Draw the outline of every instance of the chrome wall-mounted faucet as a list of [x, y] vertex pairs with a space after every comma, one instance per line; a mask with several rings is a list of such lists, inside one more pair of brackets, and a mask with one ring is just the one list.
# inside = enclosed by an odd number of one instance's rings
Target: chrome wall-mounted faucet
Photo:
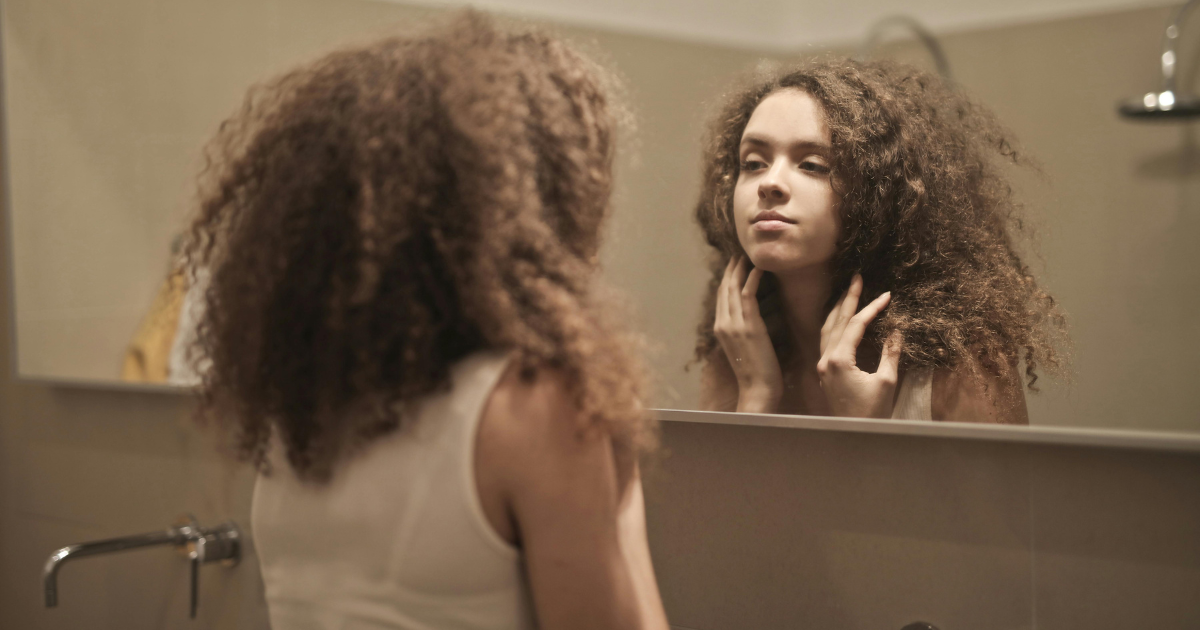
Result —
[[855, 56], [856, 59], [865, 59], [870, 57], [882, 43], [885, 33], [897, 27], [909, 31], [926, 49], [932, 57], [940, 76], [948, 82], [954, 82], [948, 59], [937, 37], [919, 21], [913, 17], [906, 15], [891, 15], [875, 22], [870, 28], [866, 39], [859, 48]]
[[166, 530], [71, 545], [58, 549], [48, 558], [43, 571], [45, 606], [49, 608], [56, 607], [58, 599], [57, 576], [60, 567], [68, 561], [90, 556], [126, 551], [151, 546], [170, 545], [180, 550], [188, 558], [190, 565], [190, 618], [196, 618], [198, 606], [198, 596], [199, 568], [202, 564], [220, 562], [228, 567], [236, 566], [241, 559], [241, 531], [233, 521], [211, 528], [201, 527], [192, 515], [184, 515], [174, 525]]
[[1178, 91], [1176, 83], [1178, 63], [1177, 52], [1178, 42], [1185, 17], [1198, 4], [1198, 0], [1190, 0], [1176, 10], [1167, 24], [1163, 41], [1163, 51], [1160, 57], [1162, 80], [1160, 91], [1147, 93], [1141, 96], [1125, 101], [1118, 106], [1118, 111], [1121, 116], [1132, 119], [1142, 120], [1175, 118], [1180, 119], [1193, 119], [1200, 115], [1200, 97], [1190, 92]]

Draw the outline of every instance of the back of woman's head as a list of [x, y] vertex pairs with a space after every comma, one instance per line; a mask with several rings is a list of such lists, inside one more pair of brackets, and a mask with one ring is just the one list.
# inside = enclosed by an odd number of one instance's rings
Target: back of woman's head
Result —
[[[818, 101], [832, 141], [831, 171], [842, 231], [832, 263], [834, 290], [829, 307], [857, 272], [865, 279], [863, 303], [888, 290], [894, 296], [888, 310], [867, 332], [875, 346], [896, 329], [904, 335], [904, 362], [909, 366], [968, 369], [981, 377], [980, 369], [1006, 375], [1023, 359], [1031, 388], [1039, 367], [1057, 371], [1065, 358], [1056, 348], [1063, 337], [1064, 321], [1051, 296], [1040, 287], [1019, 255], [1013, 237], [1025, 230], [1004, 165], [1025, 164], [1010, 134], [990, 112], [938, 77], [892, 61], [817, 60], [763, 77], [729, 95], [711, 127], [704, 158], [704, 180], [695, 215], [718, 258], [696, 348], [698, 358], [706, 357], [717, 346], [712, 331], [714, 294], [728, 256], [743, 254], [731, 215], [733, 190], [739, 175], [741, 137], [754, 110], [767, 96], [782, 90], [800, 90]], [[764, 281], [759, 296], [765, 299], [763, 313], [780, 353], [789, 353], [774, 281]]]
[[411, 37], [395, 37], [330, 54], [255, 89], [213, 142], [189, 251], [192, 268], [212, 271], [194, 356], [205, 362], [200, 415], [233, 426], [240, 455], [261, 465], [273, 430], [302, 478], [325, 480], [345, 454], [404, 423], [404, 403], [448, 386], [451, 365], [479, 349], [507, 349], [527, 379], [543, 368], [561, 373], [584, 419], [620, 437], [635, 440], [642, 426], [638, 405], [641, 370], [628, 341], [598, 306], [593, 281], [600, 226], [609, 209], [615, 131], [606, 73], [562, 42], [537, 32], [506, 32], [478, 13], [465, 13], [437, 30]]

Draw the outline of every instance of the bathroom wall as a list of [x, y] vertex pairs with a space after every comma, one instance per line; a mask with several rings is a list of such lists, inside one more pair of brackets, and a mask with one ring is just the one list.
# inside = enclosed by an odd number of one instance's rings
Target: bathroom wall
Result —
[[[1100, 449], [989, 444], [957, 440], [774, 429], [671, 424], [664, 427], [663, 454], [647, 470], [650, 530], [663, 593], [674, 623], [697, 630], [790, 628], [893, 629], [921, 617], [943, 628], [1181, 628], [1200, 626], [1200, 466], [1195, 456]], [[69, 563], [61, 573], [59, 609], [42, 609], [39, 571], [48, 553], [67, 543], [161, 528], [186, 509], [208, 524], [232, 518], [247, 527], [251, 475], [214, 455], [205, 436], [189, 424], [186, 397], [17, 382], [12, 371], [8, 234], [0, 232], [0, 490], [0, 628], [125, 630], [144, 628], [244, 629], [267, 628], [254, 554], [236, 571], [207, 566], [202, 572], [201, 620], [189, 622], [184, 561], [162, 549]], [[1147, 176], [1143, 187], [1127, 193], [1114, 186], [1081, 198], [1070, 219], [1049, 231], [1081, 230], [1092, 236], [1084, 250], [1114, 252], [1126, 266], [1158, 251], [1177, 265], [1189, 218], [1168, 204], [1160, 217], [1145, 199], [1170, 200], [1179, 183]], [[655, 233], [693, 229], [671, 213], [690, 207], [694, 165], [687, 156], [666, 174], [649, 172], [642, 177], [679, 177], [679, 197], [649, 200], [640, 208], [660, 222], [639, 228], [618, 217], [609, 272], [632, 280], [665, 263], [654, 250]], [[1127, 62], [1150, 76], [1161, 9], [1026, 28], [1038, 36], [1013, 49], [980, 47], [978, 67], [1002, 50], [1025, 68], [1042, 67], [1049, 91], [1054, 59], [1025, 48], [1063, 36], [1124, 40], [1134, 28], [1151, 42]], [[1054, 140], [1055, 128], [1021, 134], [1047, 162], [1077, 154], [1086, 169], [1111, 168], [1098, 145]], [[1104, 292], [1077, 271], [1049, 273], [1050, 287], [1090, 309], [1102, 308]], [[1119, 60], [1103, 59], [1097, 75], [1066, 72], [1067, 92], [1103, 105], [1113, 89], [1095, 87]], [[682, 134], [704, 115], [701, 104], [675, 115], [646, 115], [642, 134]], [[655, 309], [672, 307], [697, 287], [642, 283], [629, 287]], [[1126, 144], [1152, 155], [1158, 142], [1173, 143], [1180, 130], [1162, 126], [1121, 130]], [[322, 12], [330, 3], [307, 0], [306, 16], [332, 29], [352, 27]], [[1021, 108], [1003, 104], [1003, 85], [985, 96], [1013, 126], [1021, 124]], [[1115, 304], [1128, 304], [1134, 288], [1153, 285], [1160, 266], [1147, 266]], [[694, 320], [689, 319], [666, 336], [665, 344], [686, 347]], [[733, 69], [745, 58], [696, 54], [695, 62]], [[1119, 223], [1118, 209], [1133, 204], [1147, 223]], [[683, 75], [690, 55], [663, 55], [659, 60]], [[627, 37], [627, 50], [656, 53], [649, 43]], [[643, 164], [658, 164], [672, 156], [644, 149]], [[1104, 327], [1086, 338], [1126, 334]], [[691, 303], [680, 305], [679, 318], [693, 317]], [[673, 252], [672, 257], [700, 256], [698, 251]], [[1145, 325], [1161, 325], [1148, 310]]]
[[202, 433], [187, 423], [188, 399], [179, 394], [151, 394], [49, 386], [15, 380], [8, 300], [11, 291], [7, 233], [0, 236], [0, 331], [0, 445], [0, 629], [81, 628], [104, 630], [191, 628], [247, 629], [268, 627], [252, 544], [242, 565], [233, 571], [211, 565], [202, 569], [199, 620], [187, 619], [188, 591], [186, 560], [162, 547], [68, 563], [60, 572], [58, 609], [42, 609], [41, 567], [53, 550], [71, 543], [164, 529], [184, 512], [191, 512], [206, 526], [232, 519], [247, 527], [252, 476], [219, 458]]
[[845, 630], [898, 630], [912, 621], [924, 620], [943, 630], [1036, 629], [1200, 628], [1200, 455], [1006, 444], [963, 440], [676, 422], [663, 424], [664, 455], [646, 471], [648, 523], [656, 568], [672, 623], [695, 630], [822, 628]]

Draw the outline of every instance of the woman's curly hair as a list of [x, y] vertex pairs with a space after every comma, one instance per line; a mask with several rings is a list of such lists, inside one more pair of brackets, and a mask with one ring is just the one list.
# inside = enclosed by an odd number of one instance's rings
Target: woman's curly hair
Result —
[[[905, 366], [965, 370], [981, 378], [984, 371], [1009, 377], [1023, 359], [1028, 388], [1035, 389], [1038, 369], [1060, 372], [1065, 363], [1065, 321], [1053, 298], [1040, 287], [1016, 251], [1012, 235], [1027, 232], [1002, 165], [1030, 165], [1016, 149], [1012, 137], [987, 110], [938, 77], [890, 61], [816, 60], [789, 72], [772, 74], [731, 95], [711, 126], [704, 157], [703, 184], [695, 214], [714, 253], [710, 286], [698, 335], [696, 359], [704, 362], [718, 346], [713, 331], [716, 292], [729, 257], [744, 254], [733, 221], [732, 195], [740, 170], [739, 147], [744, 130], [757, 105], [776, 91], [792, 89], [807, 93], [820, 103], [832, 142], [831, 170], [843, 230], [832, 263], [834, 289], [827, 312], [857, 272], [864, 278], [863, 304], [885, 291], [893, 292], [890, 307], [868, 330], [867, 340], [875, 349], [894, 330], [903, 333]], [[760, 308], [782, 362], [791, 355], [777, 281], [768, 273], [759, 288]]]
[[231, 425], [239, 455], [263, 468], [273, 429], [285, 448], [288, 462], [302, 479], [327, 481], [345, 454], [405, 424], [407, 403], [448, 387], [451, 365], [480, 349], [506, 350], [526, 380], [542, 369], [558, 372], [588, 425], [636, 448], [649, 435], [640, 404], [644, 371], [635, 338], [617, 324], [595, 282], [600, 225], [609, 211], [617, 117], [608, 73], [559, 40], [535, 31], [504, 31], [482, 15], [469, 11], [425, 35], [391, 38], [329, 54], [251, 91], [239, 113], [224, 123], [212, 144], [188, 251], [191, 270], [212, 270], [193, 356], [203, 367], [199, 417]]

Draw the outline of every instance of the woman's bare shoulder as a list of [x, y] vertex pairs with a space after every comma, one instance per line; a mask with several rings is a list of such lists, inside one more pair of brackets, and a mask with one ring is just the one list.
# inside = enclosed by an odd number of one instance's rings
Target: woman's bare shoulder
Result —
[[1029, 421], [1023, 386], [1016, 368], [1001, 376], [984, 370], [981, 377], [966, 369], [951, 370], [939, 369], [934, 372], [931, 406], [933, 420], [943, 421], [1027, 425]]
[[541, 369], [529, 374], [522, 374], [519, 366], [510, 366], [494, 388], [482, 414], [477, 441], [478, 447], [496, 459], [496, 463], [514, 472], [536, 466], [537, 462], [528, 461], [527, 455], [534, 451], [546, 456], [572, 450], [586, 432], [586, 423], [572, 397], [567, 379], [562, 373], [549, 369]]
[[613, 470], [611, 444], [601, 436], [587, 432], [580, 413], [572, 400], [564, 375], [543, 369], [532, 375], [522, 375], [518, 367], [510, 366], [494, 388], [482, 412], [475, 439], [474, 465], [476, 486], [486, 517], [501, 536], [514, 543], [521, 537], [521, 529], [529, 527], [529, 510], [525, 509], [523, 523], [521, 506], [527, 506], [539, 496], [560, 496], [575, 491], [594, 491], [605, 486], [604, 480], [595, 478], [609, 476], [613, 485], [619, 477]]
[[567, 378], [561, 372], [550, 369], [540, 369], [528, 374], [523, 374], [519, 366], [510, 365], [495, 386], [484, 411], [485, 418], [501, 425], [512, 425], [514, 430], [529, 430], [554, 419], [556, 427], [565, 419], [577, 420], [579, 415], [571, 399]]

